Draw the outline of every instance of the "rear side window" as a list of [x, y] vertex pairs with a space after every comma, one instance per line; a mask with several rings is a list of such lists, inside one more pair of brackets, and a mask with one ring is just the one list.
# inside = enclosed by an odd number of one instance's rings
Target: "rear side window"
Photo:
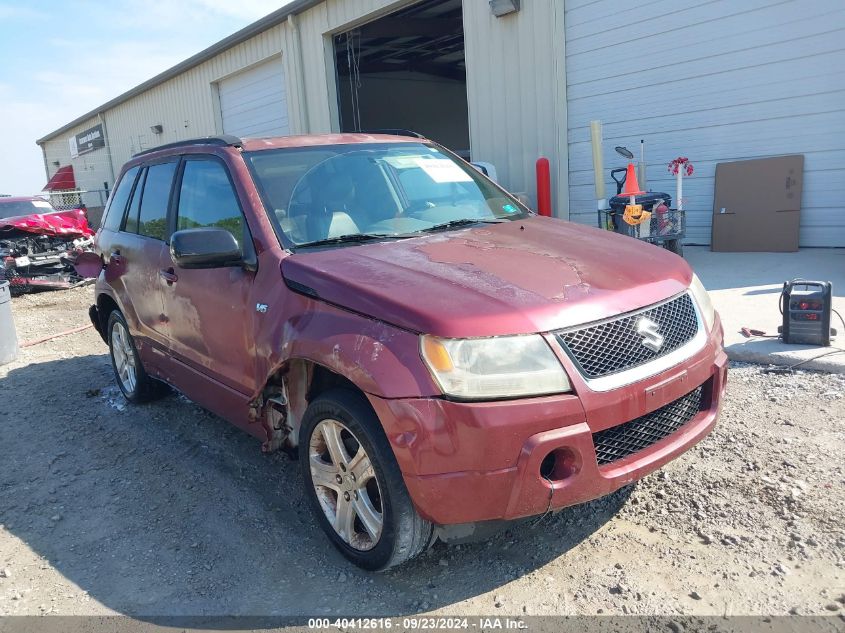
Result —
[[113, 192], [107, 209], [105, 213], [105, 218], [103, 222], [103, 228], [107, 230], [115, 231], [119, 230], [132, 189], [135, 180], [140, 168], [136, 166], [126, 172]]
[[167, 233], [167, 220], [168, 206], [173, 178], [177, 165], [176, 161], [152, 165], [148, 167], [141, 200], [137, 232], [140, 235], [161, 240], [165, 240]]
[[138, 234], [138, 220], [141, 198], [147, 171], [146, 168], [142, 170], [135, 187], [126, 217], [123, 230], [130, 233]]
[[216, 160], [187, 160], [185, 164], [181, 183], [177, 219], [177, 230], [208, 227], [220, 228], [229, 231], [242, 247], [245, 239], [245, 222], [238, 203], [237, 197], [224, 166]]

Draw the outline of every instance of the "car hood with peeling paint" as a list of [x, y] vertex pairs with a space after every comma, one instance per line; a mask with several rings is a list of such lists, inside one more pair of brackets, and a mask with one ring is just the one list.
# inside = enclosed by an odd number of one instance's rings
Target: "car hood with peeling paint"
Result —
[[690, 285], [692, 272], [684, 260], [661, 248], [609, 232], [554, 219], [533, 217], [522, 220], [433, 234], [408, 239], [296, 253], [282, 260], [282, 272], [286, 280], [320, 299], [409, 330], [447, 337], [472, 337], [545, 332], [603, 319], [649, 305], [682, 292]]

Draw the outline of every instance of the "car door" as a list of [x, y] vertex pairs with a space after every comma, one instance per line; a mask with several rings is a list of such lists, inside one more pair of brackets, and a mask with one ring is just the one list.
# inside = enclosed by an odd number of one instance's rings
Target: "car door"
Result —
[[147, 341], [164, 350], [168, 344], [168, 325], [163, 308], [160, 270], [165, 256], [169, 259], [166, 241], [168, 234], [168, 213], [178, 161], [178, 156], [143, 166], [138, 176], [118, 232], [111, 234], [106, 246], [106, 279], [117, 294], [132, 332], [142, 347]]
[[[112, 257], [120, 241], [119, 234], [122, 228], [129, 203], [141, 170], [141, 166], [133, 166], [125, 171], [120, 178], [108, 200], [103, 216], [101, 225], [94, 238], [94, 247], [95, 253], [83, 253], [77, 260], [77, 267], [82, 260], [86, 267], [86, 273], [91, 276], [99, 275], [100, 270], [104, 270], [106, 279], [118, 296], [124, 295], [120, 290], [122, 282], [119, 275], [119, 271]], [[96, 259], [90, 256], [96, 254]]]
[[[172, 277], [164, 288], [163, 297], [169, 328], [170, 350], [176, 359], [211, 378], [244, 394], [252, 393], [256, 386], [255, 356], [253, 338], [255, 307], [250, 304], [255, 269], [250, 265], [208, 269], [186, 269], [177, 267], [168, 251], [166, 272]], [[227, 168], [221, 159], [208, 155], [190, 155], [183, 158], [175, 196], [173, 229], [178, 230], [206, 227], [222, 228], [231, 232], [241, 246], [245, 259], [254, 263], [255, 252], [239, 199]]]

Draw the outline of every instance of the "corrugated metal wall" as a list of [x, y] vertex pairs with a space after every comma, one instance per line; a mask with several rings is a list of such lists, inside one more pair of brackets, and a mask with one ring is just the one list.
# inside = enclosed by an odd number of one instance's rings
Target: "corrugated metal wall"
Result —
[[[467, 93], [472, 154], [475, 159], [495, 163], [502, 183], [512, 190], [526, 192], [534, 199], [536, 195], [534, 164], [539, 156], [548, 156], [552, 162], [554, 198], [565, 218], [568, 194], [568, 168], [566, 160], [566, 106], [565, 57], [562, 2], [543, 0], [524, 2], [520, 12], [501, 18], [494, 17], [486, 0], [464, 0], [463, 7], [467, 72]], [[414, 3], [409, 1], [363, 0], [330, 0], [298, 16], [306, 75], [306, 96], [312, 132], [338, 131], [337, 105], [331, 35]]]
[[[566, 162], [566, 96], [564, 43], [562, 2], [539, 0], [524, 2], [521, 12], [501, 18], [494, 18], [487, 0], [464, 0], [463, 7], [467, 72], [467, 91], [472, 155], [476, 159], [495, 163], [502, 183], [512, 190], [527, 192], [533, 199], [536, 194], [534, 163], [543, 154], [551, 159], [555, 199], [565, 216], [568, 193], [568, 168]], [[310, 129], [315, 132], [338, 131], [337, 103], [331, 35], [364, 23], [413, 3], [408, 1], [364, 0], [330, 0], [298, 16], [302, 48]]]
[[611, 149], [616, 145], [627, 145], [638, 154], [639, 139], [646, 139], [649, 188], [674, 193], [674, 183], [666, 169], [667, 162], [680, 155], [688, 156], [697, 170], [683, 185], [689, 216], [689, 243], [709, 244], [715, 168], [717, 162], [795, 153], [805, 155], [805, 177], [800, 241], [802, 246], [845, 246], [845, 4], [840, 0], [786, 1], [764, 0], [721, 0], [691, 3], [663, 0], [641, 4], [614, 0], [566, 0], [566, 44], [571, 212], [574, 220], [595, 223], [595, 207], [588, 121], [600, 118], [604, 124], [604, 158], [608, 192], [613, 191], [607, 170], [624, 162]]
[[559, 217], [567, 217], [568, 177], [566, 134], [566, 94], [563, 2], [535, 0], [523, 2], [521, 11], [499, 18], [493, 17], [488, 1], [464, 0], [463, 4], [471, 146], [474, 159], [491, 162], [496, 165], [501, 180], [510, 190], [527, 192], [536, 201], [535, 163], [539, 157], [546, 156], [552, 162], [553, 204]]
[[[215, 83], [228, 76], [257, 64], [279, 53], [285, 45], [285, 27], [278, 25], [230, 49], [190, 70], [115, 107], [105, 114], [116, 167], [126, 161], [134, 152], [165, 143], [222, 132], [215, 88]], [[163, 134], [153, 134], [149, 127], [160, 123], [164, 129]]]
[[[564, 79], [563, 3], [539, 0], [524, 3], [521, 12], [502, 18], [494, 18], [485, 0], [464, 0], [468, 77], [467, 92], [473, 157], [494, 163], [504, 186], [535, 196], [534, 162], [541, 154], [551, 158], [555, 200], [565, 217], [568, 171], [566, 160], [566, 85]], [[285, 70], [291, 128], [292, 133], [338, 131], [338, 122], [332, 35], [412, 4], [415, 0], [329, 0], [240, 44], [104, 113], [116, 172], [134, 152], [163, 143], [222, 132], [215, 84], [224, 78], [281, 52]], [[45, 143], [48, 160], [60, 155], [61, 164], [68, 164], [66, 133]], [[162, 134], [151, 133], [150, 126], [163, 125]]]
[[[651, 189], [675, 191], [665, 165], [678, 154], [691, 157], [697, 174], [684, 182], [691, 243], [708, 243], [716, 162], [799, 152], [806, 156], [801, 245], [845, 246], [845, 37], [845, 7], [840, 0], [747, 0], [742, 3], [720, 0], [681, 6], [673, 0], [658, 0], [638, 6], [615, 0], [531, 0], [516, 14], [496, 19], [485, 0], [464, 0], [469, 117], [473, 157], [495, 163], [505, 186], [535, 196], [534, 161], [543, 154], [552, 160], [553, 194], [557, 214], [587, 223], [595, 222], [588, 123], [592, 118], [604, 120], [606, 183], [610, 190], [609, 168], [621, 163], [611, 149], [617, 143], [635, 148], [641, 137], [647, 140], [648, 181]], [[412, 4], [411, 0], [329, 0], [104, 113], [116, 172], [134, 151], [166, 142], [221, 132], [215, 82], [282, 52], [292, 133], [335, 131], [339, 128], [331, 35]], [[72, 160], [81, 185], [93, 188], [112, 181], [104, 150]], [[46, 143], [48, 175], [55, 171], [52, 162], [70, 163], [67, 141], [70, 131]], [[150, 126], [162, 124], [163, 134], [152, 134]], [[98, 123], [94, 118], [73, 133]]]
[[[287, 22], [277, 25], [195, 67], [116, 106], [103, 113], [116, 173], [133, 153], [147, 148], [187, 138], [222, 133], [216, 84], [221, 80], [281, 53], [285, 71], [291, 133], [326, 132], [334, 130], [336, 107], [330, 33], [369, 15], [379, 15], [409, 3], [383, 0], [331, 0], [295, 17], [293, 29]], [[48, 167], [55, 159], [80, 169], [77, 164], [83, 158], [71, 160], [67, 144], [68, 137], [98, 122], [93, 120], [44, 143]], [[163, 133], [153, 134], [150, 126], [163, 125]], [[103, 150], [92, 154], [107, 156]], [[302, 47], [300, 55], [298, 40]]]

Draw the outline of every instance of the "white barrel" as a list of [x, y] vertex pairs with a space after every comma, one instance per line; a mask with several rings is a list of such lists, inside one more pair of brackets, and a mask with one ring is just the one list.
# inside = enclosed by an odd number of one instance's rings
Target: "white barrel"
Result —
[[9, 286], [9, 281], [0, 281], [0, 366], [9, 363], [16, 359], [19, 353], [17, 337], [11, 309], [11, 296]]

